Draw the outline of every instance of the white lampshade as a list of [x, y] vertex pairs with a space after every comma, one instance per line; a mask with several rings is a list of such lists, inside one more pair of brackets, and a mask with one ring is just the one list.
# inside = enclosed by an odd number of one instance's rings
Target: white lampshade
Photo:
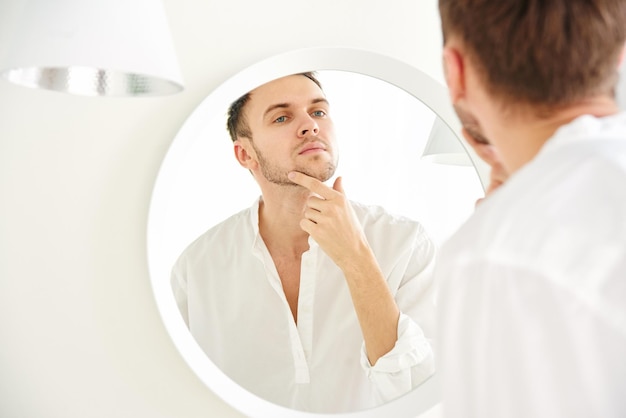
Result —
[[471, 166], [472, 163], [468, 154], [461, 143], [459, 139], [445, 123], [438, 117], [436, 117], [423, 153], [421, 158], [439, 164], [450, 165]]
[[616, 99], [618, 104], [622, 110], [626, 110], [626, 62], [622, 62], [620, 73], [620, 78], [616, 90]]
[[88, 96], [136, 96], [170, 94], [183, 90], [182, 78], [176, 57], [162, 0], [30, 0], [25, 2], [19, 20], [14, 22], [11, 41], [5, 53], [0, 58], [0, 74], [11, 82], [28, 87], [40, 88]]

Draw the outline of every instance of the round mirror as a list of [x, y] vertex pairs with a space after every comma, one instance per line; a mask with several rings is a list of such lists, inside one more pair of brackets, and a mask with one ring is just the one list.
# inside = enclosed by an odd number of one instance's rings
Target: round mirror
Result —
[[[473, 212], [474, 203], [483, 193], [481, 181], [487, 178], [487, 169], [453, 132], [458, 132], [458, 122], [449, 104], [445, 88], [418, 70], [404, 63], [370, 52], [337, 48], [296, 51], [271, 58], [255, 65], [234, 76], [209, 95], [190, 116], [174, 140], [160, 170], [153, 193], [148, 226], [148, 251], [151, 279], [158, 307], [167, 330], [183, 358], [209, 388], [247, 416], [297, 417], [312, 415], [278, 406], [247, 391], [228, 378], [204, 353], [189, 332], [179, 312], [171, 290], [169, 277], [172, 266], [185, 247], [209, 228], [252, 204], [260, 192], [252, 176], [238, 164], [233, 155], [232, 144], [226, 128], [226, 112], [231, 102], [259, 85], [282, 76], [307, 71], [315, 71], [329, 101], [340, 150], [340, 161], [336, 175], [343, 176], [346, 193], [351, 200], [384, 207], [387, 211], [419, 221], [438, 245]], [[344, 413], [338, 416], [417, 416], [439, 402], [436, 375], [411, 392], [376, 408]]]

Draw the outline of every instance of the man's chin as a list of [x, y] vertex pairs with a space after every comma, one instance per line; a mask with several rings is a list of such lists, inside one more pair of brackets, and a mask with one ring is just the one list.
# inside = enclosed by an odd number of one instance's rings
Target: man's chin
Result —
[[335, 167], [328, 167], [327, 169], [323, 170], [316, 171], [303, 169], [298, 169], [294, 170], [314, 178], [322, 182], [326, 182], [328, 180], [334, 175], [335, 171]]

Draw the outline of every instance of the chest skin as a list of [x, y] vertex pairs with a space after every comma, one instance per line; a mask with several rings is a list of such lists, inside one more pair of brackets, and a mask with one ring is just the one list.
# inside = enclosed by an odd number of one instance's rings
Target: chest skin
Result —
[[295, 322], [297, 325], [297, 318], [298, 300], [300, 284], [301, 262], [301, 256], [274, 256], [272, 253], [272, 258], [281, 281], [282, 287], [284, 292]]

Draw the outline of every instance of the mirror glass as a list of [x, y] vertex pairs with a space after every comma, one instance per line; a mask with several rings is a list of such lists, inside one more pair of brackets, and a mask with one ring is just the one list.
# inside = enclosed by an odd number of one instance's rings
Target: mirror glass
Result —
[[[359, 73], [331, 70], [316, 71], [330, 104], [340, 150], [339, 165], [336, 174], [342, 176], [345, 192], [352, 200], [382, 206], [392, 213], [409, 217], [422, 223], [436, 243], [440, 243], [473, 211], [474, 203], [483, 193], [479, 179], [469, 159], [466, 164], [439, 163], [430, 158], [422, 158], [436, 118], [435, 113], [412, 95], [389, 83]], [[206, 117], [205, 123], [185, 152], [184, 161], [175, 173], [170, 173], [177, 186], [170, 191], [168, 206], [171, 220], [165, 225], [168, 241], [160, 244], [164, 269], [168, 270], [187, 245], [212, 226], [252, 204], [259, 195], [259, 188], [250, 173], [238, 164], [233, 153], [233, 146], [226, 128], [226, 108], [223, 111]]]
[[[323, 69], [315, 71], [330, 103], [340, 152], [339, 164], [336, 174], [342, 176], [345, 192], [351, 200], [382, 206], [389, 212], [414, 219], [422, 223], [435, 243], [440, 244], [472, 213], [475, 201], [484, 194], [482, 185], [470, 153], [463, 159], [435, 159], [423, 156], [434, 126], [448, 131], [443, 137], [457, 141], [457, 137], [438, 114], [415, 96], [387, 81], [355, 71]], [[210, 388], [247, 415], [297, 416], [297, 412], [274, 405], [245, 391], [229, 379], [207, 359], [186, 328], [175, 305], [169, 284], [170, 269], [187, 245], [213, 225], [251, 205], [259, 195], [259, 188], [250, 173], [238, 164], [233, 153], [233, 146], [226, 129], [227, 106], [244, 92], [275, 77], [245, 83], [239, 88], [218, 91], [209, 96], [187, 120], [169, 150], [155, 185], [149, 220], [148, 253], [152, 284], [163, 321], [176, 346], [190, 366]], [[395, 416], [415, 416], [420, 402], [429, 407], [436, 403], [436, 389], [419, 387], [411, 393], [412, 400], [397, 403], [403, 412]], [[279, 75], [285, 75], [316, 68], [297, 68]], [[465, 149], [456, 142], [457, 151]], [[443, 165], [435, 161], [453, 161]], [[365, 417], [371, 410], [361, 412]]]

